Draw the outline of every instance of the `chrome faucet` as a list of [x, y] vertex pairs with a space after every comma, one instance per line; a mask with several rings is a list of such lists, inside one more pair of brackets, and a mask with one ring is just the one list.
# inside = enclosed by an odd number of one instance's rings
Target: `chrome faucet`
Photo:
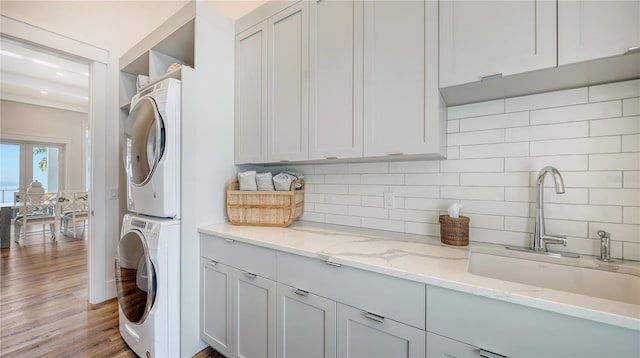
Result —
[[604, 262], [613, 262], [616, 260], [611, 259], [610, 252], [610, 233], [602, 230], [600, 230], [596, 232], [600, 236], [601, 242], [600, 249], [601, 247], [600, 253], [600, 257], [596, 258]]
[[566, 247], [567, 241], [565, 237], [549, 235], [545, 234], [545, 227], [543, 207], [543, 193], [545, 174], [551, 174], [554, 180], [556, 193], [563, 194], [565, 191], [563, 180], [559, 171], [550, 165], [541, 169], [537, 177], [536, 190], [536, 212], [534, 232], [531, 249], [535, 251], [544, 252], [548, 251], [547, 250], [546, 244], [561, 244]]

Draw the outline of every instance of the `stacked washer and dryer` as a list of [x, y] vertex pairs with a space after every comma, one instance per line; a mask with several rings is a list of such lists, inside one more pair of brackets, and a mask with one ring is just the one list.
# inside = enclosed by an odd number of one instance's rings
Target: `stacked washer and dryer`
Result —
[[132, 98], [130, 113], [124, 127], [123, 149], [127, 178], [127, 209], [134, 214], [124, 215], [121, 237], [117, 248], [115, 264], [115, 277], [119, 307], [119, 326], [121, 335], [132, 350], [140, 357], [174, 357], [180, 355], [179, 329], [180, 323], [180, 153], [181, 83], [175, 79], [166, 79], [140, 92]]

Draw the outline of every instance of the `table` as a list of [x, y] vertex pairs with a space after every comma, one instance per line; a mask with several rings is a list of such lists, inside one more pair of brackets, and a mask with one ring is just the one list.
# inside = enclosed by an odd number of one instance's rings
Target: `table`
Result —
[[11, 226], [11, 222], [13, 215], [13, 210], [14, 208], [13, 203], [2, 203], [0, 209], [0, 249], [9, 248], [10, 246]]

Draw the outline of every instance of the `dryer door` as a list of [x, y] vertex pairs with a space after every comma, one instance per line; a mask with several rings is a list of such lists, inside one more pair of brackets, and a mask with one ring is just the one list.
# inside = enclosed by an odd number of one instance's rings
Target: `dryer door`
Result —
[[132, 230], [122, 237], [117, 248], [115, 263], [115, 279], [119, 304], [126, 317], [130, 322], [140, 324], [146, 319], [154, 303], [157, 286], [155, 271], [149, 255], [147, 244], [141, 233], [136, 230]]
[[150, 97], [146, 97], [136, 103], [130, 113], [124, 128], [125, 144], [125, 164], [128, 178], [133, 185], [140, 186], [147, 184], [153, 175], [156, 168], [164, 153], [166, 139], [164, 122], [154, 99]]

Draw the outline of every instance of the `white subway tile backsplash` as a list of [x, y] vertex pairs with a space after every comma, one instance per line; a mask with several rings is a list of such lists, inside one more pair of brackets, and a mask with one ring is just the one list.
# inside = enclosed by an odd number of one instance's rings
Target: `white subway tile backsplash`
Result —
[[415, 222], [405, 222], [405, 232], [412, 234], [429, 236], [440, 237], [440, 225], [438, 224], [421, 223]]
[[464, 159], [479, 158], [490, 158], [513, 157], [529, 156], [529, 143], [523, 142], [519, 143], [488, 144], [464, 146], [460, 147], [460, 158]]
[[610, 233], [612, 240], [618, 241], [633, 242], [640, 243], [640, 225], [618, 224], [605, 223], [593, 222], [589, 222], [589, 238], [600, 239], [597, 233], [600, 229]]
[[[533, 230], [535, 211], [535, 182], [538, 171], [548, 165], [556, 167], [563, 175], [566, 190], [565, 194], [556, 194], [550, 177], [545, 182], [544, 195], [547, 232], [568, 237], [569, 245], [564, 250], [593, 255], [599, 252], [599, 241], [593, 233], [600, 229], [612, 232], [612, 256], [640, 259], [640, 89], [640, 80], [624, 82], [466, 105], [449, 108], [447, 160], [420, 160], [291, 165], [285, 167], [305, 173], [307, 185], [304, 220], [433, 236], [439, 237], [438, 217], [454, 202], [463, 203], [462, 214], [471, 217], [471, 240], [528, 247]], [[383, 208], [383, 193], [388, 191], [395, 193], [394, 209]], [[269, 170], [283, 169], [278, 166]]]
[[532, 156], [578, 154], [601, 153], [608, 153], [619, 152], [621, 148], [621, 140], [619, 136], [613, 136], [609, 137], [600, 137], [558, 140], [538, 141], [530, 142], [530, 152]]
[[624, 207], [623, 210], [623, 223], [628, 224], [634, 224], [639, 225], [640, 223], [640, 207]]
[[467, 186], [508, 186], [523, 187], [529, 186], [529, 172], [512, 172], [508, 173], [460, 173], [460, 184]]
[[388, 173], [389, 173], [389, 163], [385, 162], [378, 163], [352, 163], [348, 164], [348, 169], [349, 173], [360, 174]]
[[401, 221], [381, 219], [377, 219], [364, 217], [360, 220], [362, 220], [362, 226], [369, 228], [383, 230], [400, 232], [404, 232], [405, 222]]
[[636, 152], [640, 151], [640, 135], [626, 135], [622, 136], [622, 152]]
[[640, 97], [640, 79], [633, 80], [613, 83], [589, 87], [589, 102], [597, 102], [616, 99], [623, 99], [635, 97]]
[[640, 115], [640, 98], [631, 98], [623, 100], [623, 116], [627, 116]]
[[487, 187], [475, 186], [471, 187], [467, 186], [449, 186], [441, 188], [441, 198], [454, 199], [489, 200], [504, 201], [504, 187]]
[[337, 215], [325, 214], [325, 222], [329, 224], [343, 225], [350, 226], [361, 227], [361, 217], [355, 217], [343, 215]]
[[439, 216], [439, 212], [437, 211], [414, 210], [408, 209], [394, 209], [389, 211], [389, 218], [395, 220], [408, 221], [412, 222], [425, 223], [438, 223]]
[[410, 186], [391, 186], [390, 191], [394, 193], [396, 197], [406, 197], [429, 198], [438, 198], [440, 195], [440, 186]]
[[537, 172], [546, 166], [555, 166], [560, 172], [569, 171], [586, 171], [588, 168], [588, 155], [568, 155], [566, 156], [549, 156], [529, 157], [505, 158], [505, 171], [509, 172], [518, 171], [530, 171]]
[[603, 205], [610, 205], [633, 206], [640, 206], [640, 189], [594, 189], [590, 189], [590, 204]]
[[530, 209], [529, 203], [513, 202], [466, 200], [461, 200], [464, 205], [463, 209], [461, 209], [463, 216], [465, 212], [472, 213], [492, 215], [512, 216], [521, 217], [529, 217]]
[[624, 242], [623, 245], [623, 258], [626, 260], [631, 260], [640, 261], [640, 244], [638, 243]]
[[545, 205], [545, 217], [552, 219], [572, 220], [583, 221], [597, 221], [613, 223], [622, 223], [622, 206], [609, 206], [587, 205], [559, 204], [547, 203]]
[[498, 129], [496, 130], [489, 130], [457, 133], [453, 133], [448, 135], [448, 145], [470, 145], [479, 144], [500, 143], [504, 142], [504, 129]]
[[629, 134], [635, 134], [640, 133], [640, 116], [632, 116], [628, 117], [623, 117], [590, 121], [590, 135], [593, 136], [618, 135]]
[[588, 92], [587, 88], [578, 88], [574, 89], [539, 94], [510, 98], [506, 99], [505, 108], [506, 106], [506, 112], [515, 112], [535, 109], [555, 107], [588, 103]]
[[[562, 172], [562, 169], [558, 168], [561, 172], [565, 186], [568, 188], [622, 188], [622, 172], [618, 171], [605, 171], [597, 172], [599, 171], [587, 172]], [[537, 177], [537, 173], [531, 173], [531, 183], [534, 187]], [[546, 180], [544, 184], [545, 186], [550, 188], [554, 186], [553, 180]]]
[[[556, 194], [554, 188], [545, 188], [543, 194], [545, 203], [555, 203], [578, 204], [588, 204], [589, 194], [587, 188], [570, 188], [566, 190], [564, 194]], [[509, 187], [505, 189], [505, 201], [517, 201], [534, 203], [536, 200], [535, 191], [536, 189], [532, 187], [522, 188], [517, 188]]]
[[460, 131], [460, 121], [458, 120], [449, 120], [447, 124], [447, 133], [456, 133]]
[[623, 175], [623, 186], [626, 188], [640, 188], [640, 171], [625, 171]]
[[472, 117], [504, 113], [504, 108], [505, 102], [504, 98], [499, 100], [489, 101], [485, 102], [463, 105], [448, 108], [448, 119], [454, 119]]
[[[439, 167], [440, 161], [404, 161], [400, 162], [390, 162], [390, 173], [436, 173], [439, 171], [440, 165]], [[451, 150], [448, 151], [451, 152]]]
[[491, 158], [487, 159], [474, 159], [452, 160], [441, 161], [440, 171], [444, 173], [449, 172], [496, 172], [504, 170], [504, 158]]
[[589, 123], [585, 121], [581, 122], [565, 123], [545, 125], [513, 128], [506, 129], [506, 133], [505, 142], [516, 142], [542, 140], [574, 138], [586, 137], [589, 136]]
[[620, 101], [610, 101], [608, 102], [594, 103], [572, 106], [536, 110], [531, 112], [531, 125], [536, 125], [567, 122], [581, 121], [606, 118], [618, 117], [622, 115]]
[[324, 176], [324, 183], [329, 184], [360, 184], [360, 175], [354, 174], [328, 174]]
[[640, 170], [640, 153], [619, 153], [615, 154], [589, 154], [589, 170]]
[[492, 129], [500, 129], [504, 128], [528, 126], [529, 124], [529, 112], [519, 112], [502, 114], [478, 117], [466, 118], [459, 120], [459, 131], [465, 132]]
[[384, 184], [388, 185], [397, 184], [404, 184], [405, 178], [404, 174], [361, 174], [361, 184]]
[[406, 185], [440, 185], [444, 186], [451, 185], [459, 185], [459, 174], [450, 174], [445, 173], [441, 174], [406, 174]]

